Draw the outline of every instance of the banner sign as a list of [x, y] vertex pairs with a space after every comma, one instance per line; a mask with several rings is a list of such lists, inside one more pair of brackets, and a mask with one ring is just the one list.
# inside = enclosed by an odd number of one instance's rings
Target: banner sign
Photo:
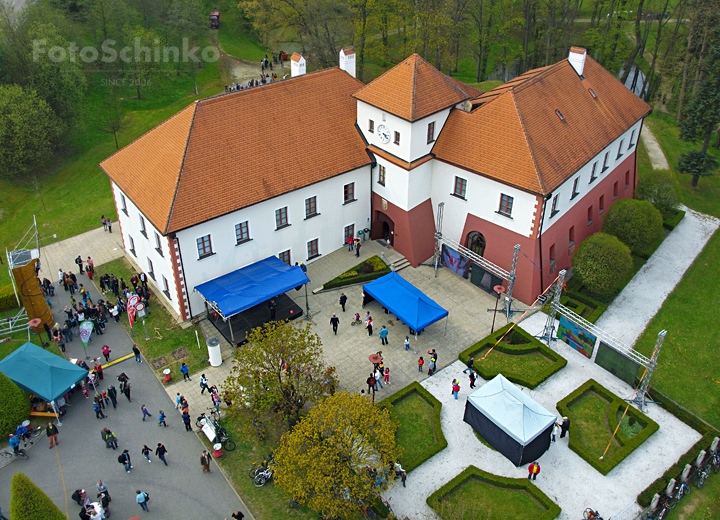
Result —
[[127, 305], [127, 310], [129, 322], [132, 329], [134, 323], [136, 314], [137, 306], [139, 302], [139, 296], [134, 295], [129, 298]]
[[564, 316], [561, 316], [558, 325], [557, 337], [565, 342], [589, 359], [591, 359], [597, 338], [581, 327], [568, 319]]
[[88, 320], [82, 322], [79, 326], [79, 333], [83, 346], [85, 350], [90, 339], [93, 327], [93, 323]]
[[444, 245], [442, 247], [442, 261], [443, 265], [455, 273], [467, 279], [470, 265], [470, 260], [462, 256], [456, 251]]

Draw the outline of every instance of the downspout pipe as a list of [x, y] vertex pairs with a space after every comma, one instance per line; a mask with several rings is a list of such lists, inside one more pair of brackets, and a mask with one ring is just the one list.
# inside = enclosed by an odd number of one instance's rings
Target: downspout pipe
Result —
[[[171, 233], [169, 236], [177, 242], [178, 251], [181, 267], [183, 274], [183, 280], [187, 281], [186, 279], [184, 267], [180, 241], [176, 234], [177, 233]], [[185, 290], [190, 318], [194, 317], [192, 312], [190, 298], [188, 291], [187, 282], [185, 285]]]
[[538, 239], [540, 251], [540, 256], [539, 265], [541, 273], [541, 293], [543, 293], [545, 289], [544, 284], [544, 275], [545, 275], [543, 267], [543, 254], [542, 237], [542, 233], [547, 202], [552, 198], [552, 193], [545, 196], [544, 198], [539, 231]]

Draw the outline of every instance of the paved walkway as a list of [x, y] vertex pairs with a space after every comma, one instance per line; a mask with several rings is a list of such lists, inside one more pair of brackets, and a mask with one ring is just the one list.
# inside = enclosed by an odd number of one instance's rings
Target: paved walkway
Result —
[[674, 289], [720, 225], [720, 220], [691, 210], [687, 208], [683, 208], [687, 213], [678, 226], [670, 233], [648, 261], [627, 285], [596, 323], [597, 326], [629, 345], [633, 345], [659, 310], [668, 296]]
[[666, 170], [670, 169], [668, 162], [658, 141], [649, 125], [645, 121], [641, 133], [641, 139], [648, 153], [653, 169], [660, 170]]

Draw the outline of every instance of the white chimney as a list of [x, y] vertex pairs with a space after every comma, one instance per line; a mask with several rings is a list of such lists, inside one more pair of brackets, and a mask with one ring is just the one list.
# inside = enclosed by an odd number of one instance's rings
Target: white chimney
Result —
[[353, 77], [356, 77], [356, 58], [355, 51], [353, 47], [349, 47], [341, 49], [339, 57], [339, 63], [340, 69], [345, 71]]
[[583, 75], [585, 60], [587, 55], [587, 51], [585, 48], [577, 47], [572, 46], [570, 49], [568, 60], [570, 64], [575, 70], [579, 76]]
[[294, 52], [291, 56], [291, 77], [296, 77], [302, 75], [306, 73], [306, 62], [304, 58], [300, 53]]

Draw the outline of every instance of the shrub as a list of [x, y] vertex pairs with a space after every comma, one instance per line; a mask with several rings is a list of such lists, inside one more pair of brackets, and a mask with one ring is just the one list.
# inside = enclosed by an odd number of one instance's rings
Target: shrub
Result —
[[3, 396], [0, 400], [0, 437], [6, 439], [9, 434], [14, 432], [17, 426], [29, 417], [30, 405], [29, 401], [23, 394], [20, 388], [5, 375], [0, 372], [0, 396]]
[[674, 230], [674, 229], [680, 222], [685, 216], [686, 212], [681, 210], [682, 211], [678, 211], [671, 216], [665, 219], [663, 223], [664, 227], [670, 231]]
[[621, 290], [632, 276], [634, 265], [629, 247], [624, 244], [614, 236], [603, 233], [596, 233], [581, 243], [573, 258], [573, 267], [575, 272], [589, 291], [603, 297], [615, 295]]
[[377, 256], [373, 256], [355, 266], [351, 269], [324, 284], [323, 289], [329, 289], [336, 288], [348, 285], [372, 281], [391, 272], [390, 267], [385, 264], [382, 259]]
[[561, 508], [556, 504], [544, 493], [527, 479], [523, 478], [518, 479], [498, 476], [485, 472], [474, 466], [470, 466], [427, 498], [426, 503], [439, 514], [442, 501], [460, 487], [468, 480], [474, 478], [495, 486], [499, 487], [522, 490], [530, 495], [546, 509], [545, 513], [540, 515], [536, 520], [554, 520], [561, 512]]
[[663, 218], [661, 214], [650, 202], [630, 199], [622, 199], [611, 206], [608, 211], [603, 222], [603, 232], [614, 236], [629, 247], [632, 253], [646, 257], [651, 255], [656, 245], [664, 238], [663, 225]]
[[65, 520], [65, 516], [43, 491], [26, 476], [21, 472], [13, 474], [11, 488], [10, 511], [10, 518], [28, 520]]
[[673, 176], [669, 170], [652, 170], [641, 175], [635, 190], [635, 197], [640, 200], [644, 200], [650, 202], [662, 215], [666, 219], [674, 215], [679, 205], [678, 191]]
[[1, 287], [0, 288], [0, 312], [1, 312], [19, 307], [17, 301], [12, 285], [6, 285]]

